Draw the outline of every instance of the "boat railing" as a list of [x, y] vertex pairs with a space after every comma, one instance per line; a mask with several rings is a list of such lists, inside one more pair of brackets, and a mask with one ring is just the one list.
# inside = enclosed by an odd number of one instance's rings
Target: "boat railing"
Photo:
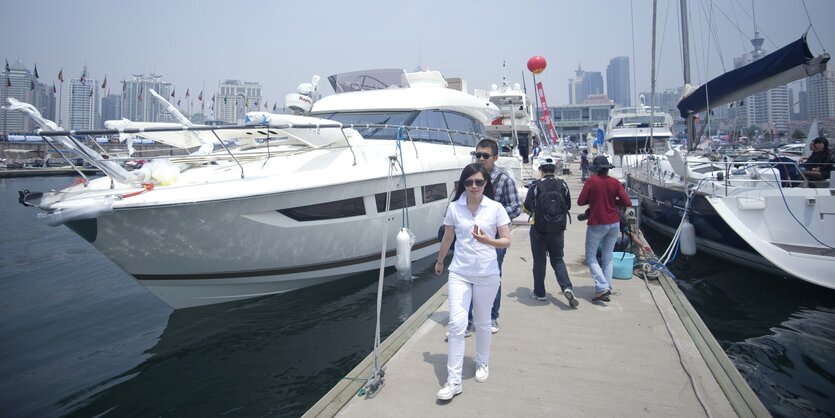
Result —
[[799, 162], [789, 159], [735, 161], [730, 159], [715, 161], [700, 159], [682, 161], [686, 174], [679, 169], [661, 164], [662, 159], [652, 154], [645, 154], [643, 158], [630, 159], [624, 166], [624, 174], [639, 174], [651, 183], [665, 186], [686, 185], [709, 195], [727, 195], [743, 188], [833, 188], [831, 179], [816, 180], [810, 177]]
[[[164, 132], [211, 131], [225, 151], [206, 154], [172, 155], [155, 156], [150, 158], [167, 160], [179, 164], [202, 164], [223, 160], [230, 160], [235, 162], [241, 170], [241, 179], [245, 175], [242, 163], [274, 157], [290, 153], [296, 153], [309, 147], [296, 143], [296, 147], [282, 148], [269, 145], [277, 141], [286, 141], [287, 137], [280, 135], [277, 131], [289, 129], [339, 129], [352, 153], [353, 149], [344, 129], [364, 130], [373, 129], [389, 129], [395, 132], [404, 132], [405, 136], [400, 139], [412, 142], [422, 142], [458, 145], [471, 149], [482, 139], [494, 139], [481, 133], [439, 128], [381, 124], [345, 124], [334, 122], [319, 124], [290, 124], [207, 126], [158, 127], [124, 128], [116, 130], [60, 131], [43, 131], [39, 134], [45, 138], [56, 137], [67, 137], [82, 150], [81, 142], [77, 137], [103, 135], [135, 135], [140, 136], [144, 133]], [[262, 141], [256, 148], [263, 149], [259, 151], [230, 148], [216, 133], [225, 130], [254, 130]], [[125, 177], [113, 171], [112, 163], [124, 163], [137, 157], [112, 157], [102, 148], [103, 154], [79, 152], [82, 158], [111, 177], [122, 178]], [[439, 133], [447, 138], [415, 137], [412, 132], [428, 132]], [[82, 177], [86, 178], [78, 165], [71, 162], [67, 156], [59, 152]], [[386, 136], [388, 140], [396, 139], [395, 136]], [[49, 144], [54, 146], [53, 141], [46, 140]], [[460, 138], [470, 138], [461, 141]], [[180, 148], [171, 147], [172, 150]]]

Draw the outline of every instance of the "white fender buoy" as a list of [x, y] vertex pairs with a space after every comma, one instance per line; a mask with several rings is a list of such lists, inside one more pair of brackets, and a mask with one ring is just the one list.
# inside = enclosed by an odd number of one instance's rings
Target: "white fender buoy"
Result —
[[681, 229], [679, 237], [680, 243], [680, 250], [682, 254], [689, 256], [696, 255], [696, 242], [695, 229], [693, 225], [691, 224], [687, 218], [685, 218], [681, 226]]
[[411, 279], [411, 249], [416, 237], [408, 228], [402, 227], [396, 237], [396, 258], [395, 267], [401, 279], [406, 280]]

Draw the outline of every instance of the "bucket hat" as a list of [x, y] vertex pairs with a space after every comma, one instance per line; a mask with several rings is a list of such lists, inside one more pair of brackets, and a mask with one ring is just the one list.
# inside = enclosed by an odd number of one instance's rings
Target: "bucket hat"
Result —
[[596, 172], [602, 169], [609, 169], [614, 168], [614, 165], [610, 164], [607, 158], [602, 155], [598, 155], [600, 156], [595, 157], [589, 169]]

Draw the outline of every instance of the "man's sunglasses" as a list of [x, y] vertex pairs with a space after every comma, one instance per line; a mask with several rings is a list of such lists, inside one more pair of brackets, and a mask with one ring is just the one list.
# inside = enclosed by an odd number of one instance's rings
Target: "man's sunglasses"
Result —
[[465, 188], [466, 187], [471, 187], [474, 185], [477, 187], [483, 187], [485, 183], [485, 180], [479, 179], [468, 179], [464, 181]]
[[476, 152], [472, 154], [475, 158], [476, 159], [487, 159], [491, 158], [496, 154], [484, 153], [480, 152]]

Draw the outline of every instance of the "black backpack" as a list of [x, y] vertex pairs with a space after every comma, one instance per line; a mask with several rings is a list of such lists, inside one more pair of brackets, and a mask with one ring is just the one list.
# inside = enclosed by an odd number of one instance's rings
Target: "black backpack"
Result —
[[540, 233], [563, 231], [566, 227], [566, 222], [570, 202], [567, 185], [563, 180], [552, 177], [549, 177], [539, 181], [536, 185], [534, 207], [534, 226]]

